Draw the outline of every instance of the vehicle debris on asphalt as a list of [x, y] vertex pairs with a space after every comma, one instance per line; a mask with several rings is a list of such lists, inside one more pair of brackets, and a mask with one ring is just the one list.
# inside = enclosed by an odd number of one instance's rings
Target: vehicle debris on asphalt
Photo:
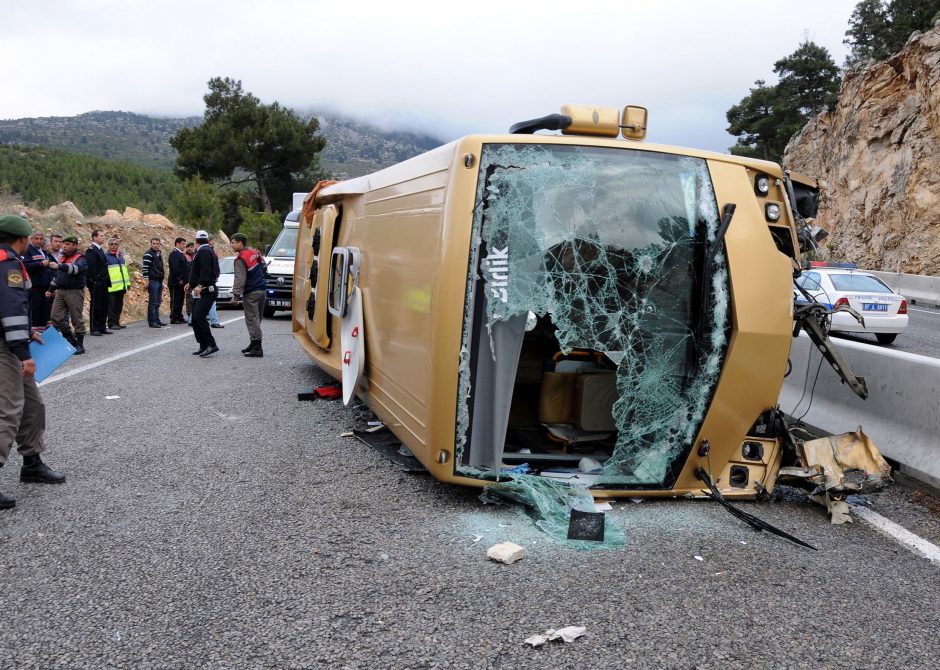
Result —
[[491, 546], [487, 551], [488, 558], [497, 562], [503, 563], [508, 565], [522, 559], [526, 554], [525, 548], [512, 542], [504, 542], [499, 544]]
[[529, 637], [524, 640], [524, 644], [528, 644], [533, 647], [537, 647], [545, 644], [546, 642], [560, 639], [565, 643], [569, 643], [584, 635], [586, 631], [586, 627], [572, 626], [567, 626], [559, 629], [548, 629], [541, 634], [537, 634]]

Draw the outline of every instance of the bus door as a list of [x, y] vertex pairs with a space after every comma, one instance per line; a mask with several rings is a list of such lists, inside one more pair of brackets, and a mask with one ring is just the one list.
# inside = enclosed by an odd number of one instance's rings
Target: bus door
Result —
[[312, 285], [307, 309], [308, 319], [307, 331], [313, 342], [323, 349], [330, 349], [331, 338], [329, 299], [331, 255], [334, 247], [340, 214], [339, 208], [334, 205], [327, 205], [315, 211], [311, 240], [312, 252], [312, 259], [309, 278]]

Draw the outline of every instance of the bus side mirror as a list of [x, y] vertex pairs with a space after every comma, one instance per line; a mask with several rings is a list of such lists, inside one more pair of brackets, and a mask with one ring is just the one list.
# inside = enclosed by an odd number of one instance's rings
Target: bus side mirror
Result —
[[271, 248], [272, 246], [273, 245], [269, 244], [265, 246], [264, 256], [268, 256]]
[[620, 124], [622, 135], [625, 139], [637, 140], [641, 140], [645, 139], [647, 130], [647, 119], [648, 113], [646, 108], [638, 106], [628, 105], [623, 110]]

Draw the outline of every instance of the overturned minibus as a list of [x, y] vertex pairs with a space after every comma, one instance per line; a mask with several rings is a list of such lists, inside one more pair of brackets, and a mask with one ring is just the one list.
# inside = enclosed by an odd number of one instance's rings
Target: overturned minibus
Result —
[[508, 135], [471, 135], [371, 175], [319, 187], [307, 197], [298, 236], [293, 294], [293, 333], [317, 365], [342, 382], [346, 402], [357, 394], [438, 480], [481, 487], [519, 471], [588, 487], [595, 495], [704, 496], [703, 471], [726, 498], [748, 498], [773, 489], [789, 438], [775, 408], [787, 366], [794, 321], [792, 280], [799, 267], [800, 241], [796, 209], [815, 206], [816, 182], [783, 173], [777, 164], [723, 154], [645, 143], [646, 110], [566, 106], [560, 113], [515, 125]]

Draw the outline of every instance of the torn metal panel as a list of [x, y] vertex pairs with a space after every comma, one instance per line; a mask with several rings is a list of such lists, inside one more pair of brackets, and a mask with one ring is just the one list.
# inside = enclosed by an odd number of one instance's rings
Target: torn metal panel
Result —
[[778, 482], [809, 490], [811, 498], [829, 508], [833, 523], [843, 523], [851, 520], [845, 500], [846, 495], [872, 493], [882, 490], [892, 483], [891, 468], [860, 426], [857, 431], [796, 443], [800, 466], [780, 468]]

